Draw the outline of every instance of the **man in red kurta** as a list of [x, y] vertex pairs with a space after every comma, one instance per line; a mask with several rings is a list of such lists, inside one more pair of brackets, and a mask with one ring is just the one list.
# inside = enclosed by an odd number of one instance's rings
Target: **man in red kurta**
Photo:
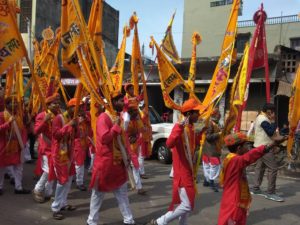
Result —
[[[119, 207], [123, 217], [123, 224], [135, 224], [129, 205], [129, 202], [127, 194], [127, 174], [125, 166], [123, 162], [122, 156], [117, 138], [119, 136], [123, 137], [123, 143], [127, 142], [126, 141], [124, 132], [120, 126], [120, 118], [111, 115], [107, 110], [98, 117], [96, 127], [96, 153], [90, 187], [92, 188], [92, 192], [90, 206], [90, 213], [87, 222], [88, 225], [97, 225], [99, 218], [99, 211], [106, 192], [113, 192], [113, 193], [117, 199]], [[112, 105], [115, 111], [119, 113], [123, 110], [124, 104], [123, 94], [117, 93], [111, 93], [112, 101]]]
[[53, 180], [49, 182], [49, 171], [51, 170], [53, 175], [53, 164], [51, 156], [51, 148], [52, 126], [52, 121], [55, 116], [60, 112], [60, 97], [58, 93], [53, 95], [46, 98], [47, 110], [40, 113], [36, 116], [34, 127], [34, 133], [38, 138], [38, 161], [41, 161], [36, 165], [42, 168], [42, 174], [33, 191], [33, 197], [36, 202], [41, 203], [45, 202], [45, 201], [50, 199], [53, 191]]
[[247, 213], [250, 207], [251, 200], [251, 196], [249, 189], [245, 168], [249, 165], [253, 163], [265, 154], [271, 150], [274, 144], [270, 144], [269, 146], [262, 145], [249, 151], [247, 136], [242, 133], [236, 133], [226, 136], [224, 139], [225, 144], [228, 148], [230, 152], [226, 157], [223, 162], [222, 170], [220, 176], [220, 184], [223, 188], [222, 200], [221, 201], [219, 217], [218, 221], [218, 225], [230, 225], [234, 224], [239, 225], [246, 225]]
[[82, 106], [83, 106], [82, 102], [80, 105], [79, 114], [79, 118], [78, 123], [75, 130], [74, 149], [74, 156], [76, 172], [76, 181], [77, 189], [81, 190], [82, 191], [86, 191], [87, 189], [85, 185], [84, 184], [84, 164], [89, 148], [90, 141], [92, 137], [90, 122], [90, 118], [84, 110]]
[[193, 165], [192, 158], [196, 144], [194, 128], [193, 124], [198, 121], [200, 105], [193, 97], [184, 102], [181, 112], [184, 116], [184, 120], [180, 123], [176, 123], [166, 143], [167, 147], [172, 149], [173, 165], [174, 174], [173, 181], [173, 191], [172, 202], [167, 213], [155, 220], [151, 220], [147, 225], [165, 225], [176, 219], [179, 219], [179, 224], [187, 224], [188, 214], [192, 211], [194, 206], [195, 190], [193, 175]]
[[[18, 103], [15, 96], [10, 96], [5, 99], [5, 108], [4, 112], [0, 112], [0, 195], [4, 194], [3, 193], [3, 185], [4, 181], [5, 167], [12, 166], [15, 183], [15, 194], [28, 194], [31, 192], [29, 190], [25, 190], [22, 186], [22, 176], [23, 166], [21, 157], [21, 151], [24, 150], [20, 147], [26, 143], [26, 131], [24, 127], [23, 118], [20, 111], [18, 113]], [[19, 140], [17, 133], [19, 133]], [[20, 140], [22, 143], [21, 145]]]
[[63, 210], [67, 210], [71, 211], [76, 209], [76, 207], [67, 204], [67, 196], [71, 187], [73, 175], [75, 175], [75, 166], [73, 160], [73, 150], [74, 128], [76, 125], [76, 120], [71, 118], [73, 118], [74, 110], [76, 103], [76, 98], [73, 98], [68, 102], [67, 107], [67, 111], [62, 114], [59, 114], [54, 117], [52, 124], [52, 141], [51, 152], [57, 183], [54, 202], [52, 203], [51, 208], [53, 212], [53, 218], [59, 220], [64, 219], [64, 215], [60, 212]]

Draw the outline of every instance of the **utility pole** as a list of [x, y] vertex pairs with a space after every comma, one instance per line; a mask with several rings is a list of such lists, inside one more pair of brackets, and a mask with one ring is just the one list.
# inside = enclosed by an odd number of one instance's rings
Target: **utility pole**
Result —
[[27, 26], [28, 40], [28, 55], [31, 62], [32, 60], [32, 45], [31, 30], [31, 22], [29, 18], [27, 16], [26, 19]]

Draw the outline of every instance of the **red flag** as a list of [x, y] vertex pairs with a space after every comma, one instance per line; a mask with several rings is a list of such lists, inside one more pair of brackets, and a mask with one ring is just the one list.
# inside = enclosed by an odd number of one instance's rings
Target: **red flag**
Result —
[[[269, 74], [268, 55], [266, 42], [265, 23], [267, 16], [266, 12], [263, 9], [263, 3], [260, 9], [254, 14], [253, 19], [256, 24], [256, 28], [252, 39], [249, 51], [248, 69], [247, 76], [247, 87], [248, 91], [252, 72], [256, 69], [264, 67], [265, 69], [266, 96], [266, 101], [270, 103], [270, 87]], [[240, 108], [235, 129], [237, 131], [241, 130], [240, 129], [242, 113], [246, 107], [248, 96], [245, 96], [243, 106]]]

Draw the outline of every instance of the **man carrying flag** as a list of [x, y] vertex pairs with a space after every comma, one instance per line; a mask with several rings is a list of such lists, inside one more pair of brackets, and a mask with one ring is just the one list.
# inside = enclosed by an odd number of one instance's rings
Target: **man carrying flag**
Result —
[[[129, 201], [127, 193], [127, 174], [126, 167], [122, 159], [121, 147], [118, 142], [117, 138], [120, 134], [124, 142], [127, 142], [126, 146], [129, 146], [128, 140], [125, 136], [124, 131], [120, 125], [120, 118], [112, 115], [108, 110], [98, 116], [96, 127], [96, 150], [92, 176], [90, 186], [92, 188], [92, 192], [90, 204], [90, 212], [87, 221], [87, 225], [97, 225], [99, 220], [99, 211], [103, 201], [106, 192], [112, 192], [117, 199], [119, 208], [123, 217], [123, 221], [124, 225], [135, 224], [131, 210], [129, 205]], [[123, 111], [124, 103], [124, 96], [119, 92], [112, 92], [111, 97], [112, 107], [118, 114]]]
[[60, 212], [64, 210], [73, 211], [77, 207], [67, 204], [67, 197], [71, 187], [73, 176], [75, 173], [75, 166], [73, 160], [73, 141], [74, 129], [77, 123], [75, 119], [73, 119], [74, 111], [77, 100], [76, 98], [71, 98], [67, 105], [67, 111], [62, 114], [59, 114], [54, 117], [52, 124], [52, 152], [51, 150], [54, 166], [55, 174], [57, 181], [57, 183], [54, 200], [51, 206], [53, 213], [53, 219], [60, 220], [64, 219], [64, 215]]
[[187, 224], [188, 214], [192, 211], [194, 206], [195, 192], [192, 161], [189, 155], [192, 155], [198, 142], [195, 138], [194, 123], [198, 122], [200, 105], [196, 99], [190, 98], [182, 104], [181, 112], [184, 117], [183, 121], [175, 124], [169, 137], [166, 143], [167, 147], [172, 149], [174, 175], [173, 182], [173, 191], [172, 202], [167, 213], [157, 219], [152, 220], [146, 225], [165, 225], [176, 219], [179, 219], [179, 224]]

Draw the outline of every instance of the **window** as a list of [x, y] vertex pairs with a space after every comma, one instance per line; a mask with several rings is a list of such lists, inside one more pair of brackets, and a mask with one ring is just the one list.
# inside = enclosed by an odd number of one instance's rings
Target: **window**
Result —
[[295, 53], [283, 53], [282, 58], [282, 63], [281, 61], [282, 68], [285, 72], [290, 73], [294, 73], [296, 71], [296, 67], [297, 63], [296, 62], [296, 58], [297, 58]]
[[210, 2], [210, 7], [214, 7], [228, 5], [233, 3], [233, 0], [221, 0], [217, 1], [214, 1]]
[[291, 48], [299, 51], [300, 49], [300, 37], [296, 37], [294, 38], [290, 38], [290, 46]]
[[247, 33], [239, 33], [237, 34], [236, 43], [237, 53], [242, 53], [244, 52], [245, 44], [250, 41], [251, 33], [249, 32]]
[[27, 33], [27, 17], [31, 22], [32, 16], [32, 0], [24, 0], [20, 1], [20, 7], [21, 11], [20, 16], [20, 32], [23, 33]]

